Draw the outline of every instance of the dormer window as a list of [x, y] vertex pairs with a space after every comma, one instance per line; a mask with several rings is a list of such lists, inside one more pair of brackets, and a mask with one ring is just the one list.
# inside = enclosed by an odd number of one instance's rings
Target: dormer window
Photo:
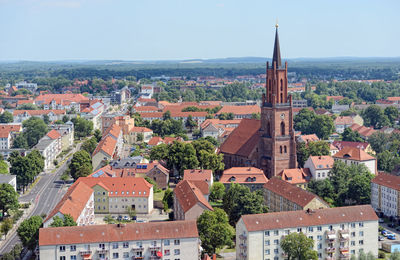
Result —
[[231, 182], [237, 181], [236, 180], [236, 179], [233, 175], [229, 180]]

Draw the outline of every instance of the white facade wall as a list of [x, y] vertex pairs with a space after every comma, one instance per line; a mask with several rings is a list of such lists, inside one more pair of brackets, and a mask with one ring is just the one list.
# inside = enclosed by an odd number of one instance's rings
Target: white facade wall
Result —
[[11, 140], [11, 137], [9, 133], [8, 137], [6, 137], [0, 138], [0, 148], [1, 150], [10, 149], [11, 145], [10, 138]]
[[[248, 233], [242, 219], [240, 219], [236, 226], [236, 260], [251, 260], [255, 259], [274, 260], [286, 259], [280, 246], [280, 240], [287, 234], [295, 232], [302, 232], [308, 237], [314, 239], [314, 248], [318, 253], [319, 259], [339, 259], [341, 250], [348, 248], [349, 255], [345, 259], [350, 259], [351, 255], [358, 255], [362, 250], [366, 253], [371, 252], [376, 256], [378, 255], [378, 222], [374, 221], [343, 223], [328, 225], [299, 227], [249, 232]], [[327, 234], [331, 232], [336, 237], [332, 240], [327, 240]], [[333, 257], [329, 258], [327, 250], [332, 249], [334, 253]], [[348, 235], [348, 240], [343, 239], [342, 233]]]
[[376, 160], [360, 161], [346, 159], [340, 158], [338, 158], [334, 160], [339, 160], [343, 162], [348, 165], [357, 164], [355, 165], [363, 164], [367, 167], [372, 174], [376, 175]]
[[315, 168], [319, 166], [315, 166], [312, 162], [311, 158], [309, 157], [305, 163], [304, 166], [304, 168], [309, 168], [312, 175], [312, 179], [315, 180], [322, 180], [327, 178], [328, 176], [329, 178], [329, 173], [331, 169], [329, 169], [325, 168], [321, 169]]
[[90, 197], [80, 215], [77, 219], [76, 222], [78, 226], [92, 225], [95, 224], [94, 205], [94, 194], [93, 191]]
[[[39, 246], [40, 255], [40, 259], [60, 259], [71, 260], [69, 259], [84, 260], [83, 255], [88, 252], [91, 256], [91, 259], [95, 260], [102, 259], [135, 259], [132, 257], [143, 257], [144, 260], [156, 259], [165, 260], [172, 260], [176, 259], [185, 260], [196, 260], [200, 258], [199, 251], [200, 240], [197, 238], [182, 238], [160, 239], [137, 241], [104, 242], [102, 241], [107, 241], [107, 238], [99, 238], [99, 243], [77, 244], [54, 245], [48, 246]], [[154, 255], [157, 251], [161, 251], [163, 256], [160, 258], [151, 258], [152, 252]]]
[[381, 211], [387, 216], [397, 216], [398, 214], [398, 191], [388, 187], [382, 186], [381, 187]]
[[381, 185], [374, 183], [371, 182], [371, 205], [376, 212], [379, 208], [380, 210], [380, 206], [379, 199], [380, 201], [379, 195], [380, 197], [380, 190], [379, 192], [380, 186]]

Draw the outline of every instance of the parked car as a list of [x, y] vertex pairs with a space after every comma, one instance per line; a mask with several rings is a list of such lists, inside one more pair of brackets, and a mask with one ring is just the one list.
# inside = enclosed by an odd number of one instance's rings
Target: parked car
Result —
[[379, 223], [384, 223], [384, 220], [381, 218], [379, 218]]
[[383, 241], [384, 239], [384, 237], [382, 236], [378, 236], [378, 241]]
[[396, 226], [394, 223], [390, 223], [389, 225], [388, 223], [388, 227], [393, 228], [397, 227]]
[[120, 221], [122, 220], [122, 216], [120, 214], [118, 217], [119, 222]]
[[125, 220], [129, 220], [129, 217], [128, 216], [124, 216], [123, 219]]
[[381, 233], [383, 236], [387, 236], [388, 231], [386, 230], [382, 230]]
[[397, 237], [393, 234], [389, 234], [391, 235], [387, 235], [387, 239], [391, 240], [395, 240], [396, 238]]

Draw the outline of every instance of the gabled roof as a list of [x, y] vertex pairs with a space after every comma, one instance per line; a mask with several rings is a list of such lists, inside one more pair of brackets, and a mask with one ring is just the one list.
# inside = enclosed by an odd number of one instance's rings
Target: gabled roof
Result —
[[20, 132], [22, 129], [22, 125], [20, 124], [0, 124], [0, 137], [2, 138], [6, 138], [8, 137], [10, 133], [15, 132]]
[[204, 181], [208, 182], [212, 180], [213, 177], [212, 170], [200, 169], [186, 169], [188, 170], [184, 170], [184, 175], [183, 180], [187, 180], [192, 181], [196, 180], [197, 181]]
[[219, 111], [215, 114], [218, 115], [224, 113], [232, 113], [235, 115], [250, 115], [254, 113], [261, 113], [261, 109], [259, 105], [251, 105], [237, 106], [233, 106], [229, 105], [227, 106], [223, 106], [220, 111]]
[[75, 182], [68, 190], [64, 196], [47, 217], [44, 222], [48, 221], [48, 220], [54, 216], [59, 212], [64, 215], [68, 214], [76, 221], [85, 207], [93, 192], [93, 190], [86, 184], [82, 182]]
[[367, 153], [361, 149], [359, 149], [351, 147], [345, 147], [333, 156], [335, 158], [346, 159], [359, 161], [376, 160], [375, 158]]
[[335, 119], [334, 124], [337, 125], [349, 125], [353, 124], [354, 121], [352, 117], [348, 116], [339, 116]]
[[309, 181], [311, 178], [311, 174], [309, 168], [296, 168], [294, 169], [285, 169], [279, 174], [283, 180], [291, 184], [301, 184], [309, 182]]
[[88, 177], [98, 178], [109, 177], [117, 177], [117, 175], [115, 171], [113, 170], [112, 169], [110, 165], [109, 164], [101, 168], [87, 176]]
[[370, 182], [378, 184], [382, 186], [388, 187], [395, 190], [400, 191], [400, 176], [398, 176], [381, 172]]
[[56, 114], [57, 115], [66, 114], [66, 111], [64, 110], [14, 110], [13, 112], [13, 116], [19, 115], [21, 114], [25, 114], [25, 113], [31, 116], [47, 115], [50, 113]]
[[322, 169], [330, 169], [332, 168], [334, 163], [334, 159], [330, 156], [310, 156], [311, 161], [315, 168], [315, 169], [319, 170]]
[[225, 170], [222, 175], [220, 179], [220, 182], [226, 184], [232, 183], [247, 184], [253, 183], [256, 184], [263, 184], [268, 182], [268, 180], [264, 174], [264, 172], [260, 169], [253, 167], [232, 167], [232, 168]]
[[258, 144], [259, 138], [259, 130], [261, 125], [261, 121], [256, 119], [242, 119], [240, 125], [232, 132], [221, 146], [219, 150], [223, 153], [231, 154], [235, 154], [243, 156], [247, 156], [253, 151], [254, 147]]
[[361, 136], [368, 137], [372, 135], [372, 134], [376, 132], [377, 131], [373, 129], [368, 127], [362, 126], [359, 125], [355, 123], [349, 127], [354, 131], [358, 132]]
[[119, 242], [123, 241], [171, 239], [178, 238], [199, 238], [197, 227], [196, 220], [186, 220], [184, 221], [174, 221], [160, 222], [138, 223], [114, 224], [66, 227], [44, 228], [39, 229], [39, 246], [74, 244], [86, 244], [103, 242]]
[[[264, 185], [264, 189], [266, 189], [302, 207], [304, 207], [308, 204], [314, 199], [319, 197], [316, 195], [301, 188], [291, 184], [277, 177], [273, 177]], [[323, 201], [322, 199], [319, 200]]]
[[320, 140], [316, 134], [310, 134], [308, 135], [300, 135], [299, 138], [300, 138], [306, 143], [317, 141], [319, 141]]
[[[179, 182], [174, 190], [174, 193], [182, 209], [185, 213], [198, 203], [202, 204], [205, 207], [210, 210], [214, 210], [205, 198], [204, 195], [201, 191], [193, 182], [185, 180], [181, 180], [183, 181]], [[205, 184], [208, 186], [207, 182]]]
[[111, 157], [113, 157], [116, 147], [117, 144], [117, 140], [112, 137], [113, 136], [108, 135], [100, 141], [95, 150], [93, 153], [93, 156], [96, 155], [99, 151], [103, 151], [104, 152]]
[[345, 147], [351, 147], [364, 150], [368, 147], [369, 143], [365, 142], [359, 142], [341, 141], [333, 141], [333, 143], [332, 144], [340, 150]]
[[111, 135], [114, 139], [118, 139], [119, 135], [120, 137], [121, 131], [122, 131], [120, 126], [118, 124], [114, 123], [114, 124], [111, 125], [113, 126], [108, 127], [106, 131], [103, 135], [103, 139], [106, 136]]
[[57, 131], [53, 129], [52, 131], [51, 129], [51, 131], [47, 133], [47, 136], [52, 139], [57, 139], [61, 137], [60, 133]]
[[370, 205], [362, 205], [358, 206], [340, 207], [332, 208], [318, 209], [307, 211], [297, 211], [277, 212], [260, 214], [244, 215], [241, 217], [248, 232], [297, 227], [302, 227], [323, 225], [354, 222], [373, 221], [378, 221], [378, 217], [373, 209]]
[[132, 132], [141, 133], [150, 132], [154, 132], [150, 129], [145, 127], [132, 127], [130, 131]]

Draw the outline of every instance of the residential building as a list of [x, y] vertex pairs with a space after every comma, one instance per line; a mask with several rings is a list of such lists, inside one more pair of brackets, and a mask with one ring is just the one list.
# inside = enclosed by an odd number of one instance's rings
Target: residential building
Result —
[[356, 165], [360, 164], [364, 164], [372, 174], [376, 174], [377, 172], [377, 162], [376, 158], [370, 155], [361, 149], [359, 149], [351, 147], [345, 147], [333, 156], [335, 162], [336, 161], [341, 161], [348, 165], [356, 164]]
[[209, 191], [208, 184], [203, 181], [193, 181], [183, 180], [177, 184], [174, 190], [174, 220], [196, 220], [205, 210], [209, 210], [214, 211], [208, 201], [208, 195]]
[[16, 175], [2, 174], [0, 174], [0, 184], [4, 183], [9, 184], [13, 187], [15, 191], [17, 190], [17, 186]]
[[[145, 127], [132, 127], [130, 130], [128, 142], [129, 143], [133, 144], [134, 143], [148, 143], [152, 137], [153, 133], [154, 132], [150, 129]], [[138, 138], [140, 134], [143, 138], [141, 140]]]
[[92, 122], [93, 122], [93, 129], [100, 129], [101, 131], [101, 126], [102, 122], [101, 117], [102, 114], [105, 110], [105, 106], [102, 101], [98, 100], [90, 100], [90, 106], [85, 108], [81, 111], [81, 117]]
[[363, 125], [364, 122], [362, 118], [358, 115], [353, 115], [355, 116], [338, 116], [334, 121], [335, 128], [337, 133], [343, 133], [346, 128], [350, 127], [354, 124]]
[[372, 148], [370, 144], [367, 142], [358, 142], [342, 141], [338, 141], [336, 140], [332, 142], [333, 147], [334, 146], [337, 147], [338, 151], [342, 149], [344, 148], [342, 147], [351, 147], [364, 150], [366, 152], [369, 154], [375, 154], [375, 152]]
[[43, 109], [48, 110], [65, 110], [69, 111], [72, 110], [78, 113], [85, 108], [89, 106], [89, 99], [81, 94], [42, 94], [35, 98], [35, 104], [39, 106], [43, 106]]
[[49, 121], [53, 121], [62, 120], [63, 115], [67, 115], [65, 110], [15, 110], [13, 111], [14, 123], [21, 123], [26, 120], [32, 117], [39, 117], [43, 119], [43, 116], [46, 115], [49, 117]]
[[16, 136], [22, 132], [22, 125], [20, 124], [0, 124], [0, 150], [6, 150], [11, 148], [12, 146], [13, 141]]
[[35, 83], [29, 83], [25, 81], [22, 81], [17, 83], [16, 82], [15, 87], [18, 89], [25, 89], [29, 91], [34, 94], [36, 92], [37, 88], [37, 84]]
[[213, 183], [213, 175], [212, 170], [202, 169], [185, 169], [184, 172], [183, 180], [194, 181], [203, 181], [207, 183], [209, 187], [210, 189]]
[[51, 130], [48, 134], [41, 138], [38, 142], [34, 147], [34, 149], [37, 149], [41, 154], [44, 158], [44, 170], [47, 170], [55, 167], [54, 162], [57, 156], [61, 151], [62, 147], [61, 139], [61, 135], [55, 130]]
[[329, 206], [326, 202], [314, 194], [301, 188], [291, 184], [277, 177], [272, 177], [264, 186], [264, 204], [268, 207], [269, 211], [275, 212], [290, 211], [310, 209], [328, 208]]
[[169, 179], [169, 175], [170, 171], [162, 165], [160, 163], [156, 163], [158, 164], [155, 164], [153, 168], [152, 168], [146, 173], [146, 177], [148, 177], [152, 179], [157, 185], [158, 188], [161, 189], [167, 189], [168, 187]]
[[241, 120], [241, 119], [228, 120], [210, 119], [206, 119], [200, 126], [200, 130], [202, 134], [203, 137], [211, 136], [217, 140], [227, 131], [231, 132], [240, 124]]
[[307, 160], [304, 165], [305, 168], [309, 168], [311, 175], [313, 180], [322, 180], [327, 178], [330, 176], [330, 172], [333, 167], [334, 161], [333, 157], [329, 156], [310, 156]]
[[320, 141], [320, 140], [316, 134], [310, 134], [308, 135], [301, 135], [297, 137], [297, 141], [300, 142], [302, 142], [308, 144], [309, 142]]
[[400, 216], [399, 193], [400, 195], [400, 176], [385, 173], [381, 172], [371, 182], [371, 205], [376, 212], [380, 212], [389, 217], [396, 217]]
[[97, 169], [103, 166], [105, 163], [117, 158], [122, 154], [123, 144], [123, 137], [121, 127], [116, 124], [111, 125], [105, 132], [101, 140], [98, 144], [95, 150], [92, 155], [92, 164], [94, 169]]
[[165, 259], [195, 260], [200, 259], [200, 241], [196, 221], [192, 220], [189, 221], [177, 221], [138, 223], [99, 225], [69, 227], [41, 228], [39, 231], [39, 247], [40, 259], [60, 259], [64, 260], [75, 259], [79, 260], [84, 259], [141, 259], [145, 260], [158, 259]]
[[350, 126], [350, 128], [354, 131], [358, 132], [360, 135], [364, 140], [368, 140], [368, 139], [372, 134], [376, 132], [377, 131], [370, 127], [366, 127], [362, 125], [356, 123]]
[[153, 208], [153, 185], [147, 182], [144, 178], [138, 177], [133, 178], [129, 177], [113, 178], [99, 178], [93, 177], [82, 177], [77, 180], [77, 182], [83, 182], [94, 190], [94, 212], [97, 214], [126, 214], [128, 209], [129, 208], [133, 209], [140, 214], [148, 214], [152, 212]]
[[374, 211], [370, 205], [330, 208], [300, 211], [278, 212], [249, 215], [243, 215], [236, 224], [236, 260], [264, 259], [273, 259], [282, 260], [288, 258], [280, 246], [280, 243], [285, 236], [294, 232], [300, 232], [313, 239], [314, 243], [313, 249], [317, 251], [319, 259], [350, 259], [351, 254], [357, 256], [362, 252], [366, 253], [371, 252], [376, 258], [378, 255], [378, 218]]
[[306, 189], [310, 180], [311, 180], [311, 176], [310, 169], [306, 168], [296, 168], [292, 169], [284, 169], [280, 175], [281, 179], [291, 184], [301, 188]]
[[231, 113], [233, 114], [235, 119], [241, 119], [246, 118], [250, 119], [253, 118], [254, 114], [259, 114], [261, 113], [261, 109], [259, 105], [252, 105], [236, 106], [226, 105], [228, 106], [223, 106], [216, 114], [217, 117], [221, 114], [226, 113]]
[[72, 146], [74, 141], [74, 126], [72, 122], [70, 121], [64, 124], [53, 124], [49, 126], [49, 128], [57, 131], [61, 136], [61, 142], [62, 150], [64, 150]]
[[255, 191], [263, 188], [263, 185], [269, 181], [264, 174], [263, 170], [253, 167], [233, 167], [224, 171], [219, 181], [225, 185], [226, 189], [230, 188], [231, 183], [235, 183], [247, 186], [251, 191]]
[[75, 182], [68, 190], [64, 196], [46, 218], [43, 223], [43, 227], [48, 227], [53, 223], [55, 215], [64, 220], [65, 215], [70, 215], [77, 224], [79, 226], [89, 225], [93, 225], [95, 221], [94, 210], [94, 197], [92, 188], [87, 185], [83, 182]]

